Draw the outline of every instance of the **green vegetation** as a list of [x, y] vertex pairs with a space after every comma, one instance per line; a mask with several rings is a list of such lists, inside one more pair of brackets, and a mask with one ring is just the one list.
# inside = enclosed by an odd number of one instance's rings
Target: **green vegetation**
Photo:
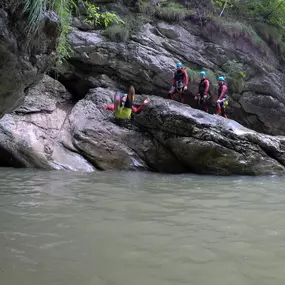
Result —
[[197, 70], [189, 68], [186, 69], [188, 76], [190, 84], [191, 83], [199, 83], [200, 79], [200, 71], [202, 70]]
[[[248, 29], [249, 35], [257, 44], [262, 46], [262, 42], [266, 42], [273, 50], [279, 54], [282, 60], [285, 60], [285, 46], [284, 42], [285, 38], [285, 0], [229, 0], [225, 1], [221, 0], [214, 0], [215, 5], [219, 10], [219, 16], [229, 20], [231, 22], [235, 19], [243, 23], [247, 27], [243, 30], [243, 34]], [[258, 38], [255, 36], [258, 35]]]
[[130, 31], [128, 26], [124, 25], [114, 25], [109, 27], [104, 31], [104, 35], [106, 36], [113, 41], [118, 42], [125, 42], [129, 39], [130, 35]]
[[24, 0], [25, 4], [23, 8], [23, 15], [27, 14], [28, 23], [26, 29], [27, 33], [33, 34], [36, 33], [39, 26], [42, 15], [47, 11], [52, 11], [56, 12], [60, 21], [60, 25], [61, 33], [58, 45], [58, 53], [59, 55], [58, 64], [60, 64], [70, 56], [71, 48], [67, 37], [71, 27], [72, 18], [72, 14], [74, 11], [78, 12], [77, 3], [79, 2], [83, 3], [87, 11], [86, 22], [91, 23], [95, 26], [99, 28], [106, 28], [113, 24], [124, 23], [116, 14], [108, 12], [101, 12], [97, 6], [86, 1], [78, 0]]
[[67, 35], [70, 29], [72, 17], [71, 16], [72, 9], [77, 6], [73, 0], [25, 0], [25, 4], [23, 10], [23, 14], [28, 14], [28, 23], [26, 29], [27, 32], [32, 34], [37, 32], [41, 18], [41, 17], [47, 10], [51, 10], [56, 12], [59, 18], [61, 26], [61, 35], [59, 41], [58, 48], [59, 58], [58, 63], [61, 63], [63, 59], [67, 58], [71, 50], [69, 43], [67, 39]]
[[186, 18], [186, 16], [190, 14], [191, 11], [187, 9], [182, 5], [178, 3], [180, 1], [174, 1], [168, 0], [162, 1], [158, 1], [159, 5], [155, 5], [149, 1], [147, 0], [140, 0], [139, 3], [139, 11], [142, 13], [155, 17], [160, 20], [166, 21], [172, 23], [178, 23], [182, 21]]
[[260, 52], [266, 56], [269, 50], [266, 43], [285, 60], [285, 0], [207, 0], [191, 1], [193, 0], [184, 1], [184, 5], [181, 5], [182, 1], [174, 0], [167, 0], [161, 1], [156, 5], [151, 4], [146, 0], [138, 0], [140, 12], [150, 15], [155, 18], [169, 22], [180, 22], [186, 19], [189, 14], [201, 20], [202, 24], [202, 18], [209, 18], [204, 23], [209, 21], [214, 25], [213, 30], [208, 32], [212, 33], [216, 31], [225, 32], [230, 36], [234, 38], [242, 37]]
[[242, 63], [240, 63], [235, 60], [231, 61], [229, 61], [223, 65], [223, 69], [227, 72], [227, 80], [229, 87], [230, 91], [234, 93], [240, 93], [243, 91], [244, 85], [244, 78], [247, 76], [243, 68], [244, 68]]
[[253, 28], [245, 23], [240, 23], [242, 22], [231, 20], [233, 21], [229, 21], [225, 19], [216, 18], [215, 21], [216, 27], [219, 31], [227, 33], [227, 34], [233, 38], [237, 38], [243, 35], [250, 38], [257, 43], [260, 44], [262, 43], [262, 39], [256, 33]]
[[284, 28], [274, 26], [267, 23], [256, 23], [254, 26], [256, 31], [261, 38], [267, 43], [268, 43], [271, 48], [278, 54], [279, 54], [282, 60], [285, 60], [285, 33]]
[[110, 27], [106, 28], [103, 34], [109, 38], [113, 41], [122, 42], [126, 42], [131, 36], [132, 35], [137, 33], [142, 28], [144, 24], [151, 22], [152, 22], [152, 20], [144, 15], [136, 15], [136, 18], [132, 15], [128, 16], [124, 19], [124, 24], [119, 24], [111, 25]]
[[235, 15], [237, 17], [241, 19], [245, 19], [249, 20], [266, 22], [274, 25], [281, 26], [285, 24], [285, 0], [262, 0], [264, 1], [256, 0], [214, 0], [213, 2], [220, 8], [219, 17], [225, 14], [231, 16]]
[[256, 50], [264, 55], [268, 55], [269, 49], [265, 41], [254, 28], [250, 24], [244, 23], [231, 19], [215, 18], [211, 18], [211, 25], [207, 25], [205, 28], [206, 33], [210, 35], [217, 34], [217, 33], [221, 34], [225, 34], [229, 36], [229, 38], [235, 39], [239, 39], [240, 42], [244, 41], [252, 46], [252, 48]]
[[124, 21], [119, 18], [116, 14], [108, 12], [108, 11], [101, 13], [99, 7], [86, 1], [84, 2], [85, 4], [87, 9], [87, 13], [86, 22], [92, 24], [96, 27], [96, 26], [106, 28], [109, 26], [113, 24], [124, 24]]
[[[238, 38], [242, 37], [255, 48], [266, 55], [268, 51], [266, 43], [285, 60], [285, 0], [212, 0], [186, 1], [182, 6], [182, 1], [176, 0], [168, 0], [154, 1], [158, 4], [154, 4], [147, 0], [140, 0], [136, 1], [139, 7], [139, 14], [127, 16], [123, 21], [116, 14], [108, 12], [102, 12], [98, 6], [87, 1], [79, 0], [24, 0], [23, 14], [28, 16], [28, 23], [26, 31], [29, 33], [35, 33], [44, 12], [51, 10], [55, 11], [59, 17], [61, 25], [61, 34], [58, 46], [59, 58], [58, 63], [60, 63], [69, 57], [71, 51], [67, 36], [71, 28], [72, 14], [80, 12], [77, 7], [78, 3], [84, 4], [86, 17], [86, 22], [93, 25], [97, 29], [105, 29], [104, 34], [112, 40], [126, 42], [132, 34], [137, 32], [144, 23], [157, 19], [177, 23], [184, 21], [188, 15], [200, 14], [200, 17], [207, 17], [212, 23], [206, 27], [213, 26], [207, 33], [212, 34], [217, 32], [226, 33], [233, 38]], [[201, 13], [201, 9], [208, 9], [204, 2], [214, 3], [214, 9], [210, 9]], [[197, 4], [201, 2], [202, 6]]]
[[181, 5], [178, 4], [174, 2], [175, 3], [166, 3], [166, 4], [159, 7], [156, 7], [154, 11], [154, 14], [158, 19], [167, 21], [168, 22], [180, 22], [184, 20], [187, 15], [188, 14], [186, 8]]

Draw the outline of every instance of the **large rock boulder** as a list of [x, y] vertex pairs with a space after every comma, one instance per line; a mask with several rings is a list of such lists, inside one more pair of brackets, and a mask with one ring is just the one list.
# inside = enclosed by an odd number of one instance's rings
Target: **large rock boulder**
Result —
[[135, 117], [135, 122], [139, 125], [147, 129], [150, 134], [161, 144], [173, 153], [178, 160], [188, 171], [196, 173], [217, 174], [227, 175], [230, 174], [251, 175], [277, 173], [284, 173], [285, 158], [284, 151], [285, 137], [274, 137], [257, 133], [244, 127], [233, 120], [225, 119], [219, 116], [209, 115], [202, 111], [196, 110], [176, 102], [171, 102], [156, 97], [145, 109], [143, 113]]
[[[43, 82], [30, 90], [24, 104], [13, 113], [5, 115], [0, 121], [0, 151], [3, 166], [28, 167], [35, 167], [49, 169], [63, 169], [85, 171], [116, 169], [127, 170], [146, 170], [173, 173], [182, 173], [186, 172], [206, 174], [228, 175], [232, 174], [247, 175], [284, 174], [285, 170], [285, 138], [259, 134], [244, 127], [234, 121], [211, 115], [182, 104], [153, 96], [149, 103], [129, 121], [115, 119], [112, 111], [105, 110], [105, 105], [112, 103], [114, 89], [100, 87], [90, 90], [86, 97], [73, 105], [70, 95], [61, 84], [45, 75]], [[135, 104], [141, 104], [146, 96], [138, 95]]]
[[[106, 37], [102, 31], [85, 31], [75, 28], [70, 32], [70, 37], [73, 53], [67, 65], [59, 72], [61, 81], [73, 92], [83, 98], [88, 89], [102, 86], [102, 82], [97, 80], [97, 76], [107, 75], [114, 81], [117, 88], [127, 87], [131, 82], [140, 93], [153, 94], [165, 97], [171, 85], [172, 77], [176, 62], [181, 60], [188, 70], [190, 79], [189, 92], [186, 93], [186, 103], [196, 107], [193, 97], [197, 92], [197, 85], [199, 81], [198, 73], [201, 69], [207, 70], [211, 83], [212, 103], [212, 112], [217, 98], [217, 83], [216, 79], [218, 75], [226, 75], [229, 87], [230, 103], [228, 109], [229, 116], [245, 126], [260, 132], [276, 135], [285, 135], [285, 118], [284, 113], [285, 95], [285, 88], [283, 84], [285, 77], [278, 56], [262, 39], [254, 40], [259, 37], [249, 28], [247, 33], [246, 27], [234, 23], [230, 26], [225, 23], [217, 23], [213, 21], [208, 21], [202, 26], [188, 21], [181, 26], [167, 24], [162, 22], [143, 25], [140, 32], [132, 36], [128, 42], [115, 42]], [[75, 86], [84, 86], [84, 88]]]
[[60, 30], [58, 20], [56, 15], [52, 13], [44, 13], [40, 22], [36, 33], [27, 33], [27, 22], [25, 16], [19, 18], [21, 11], [17, 8], [22, 1], [4, 1], [0, 2], [0, 117], [4, 113], [12, 110], [22, 102], [28, 87], [38, 82], [46, 71], [55, 63], [56, 57], [56, 48]]
[[81, 155], [77, 154], [71, 143], [70, 132], [69, 133], [70, 124], [68, 119], [68, 115], [73, 106], [71, 102], [71, 96], [59, 82], [47, 76], [45, 76], [41, 82], [30, 90], [25, 98], [24, 104], [22, 105], [11, 114], [6, 114], [0, 121], [0, 142], [1, 166], [28, 167], [33, 167], [47, 169], [62, 169], [84, 171], [93, 171], [94, 167], [84, 159]]

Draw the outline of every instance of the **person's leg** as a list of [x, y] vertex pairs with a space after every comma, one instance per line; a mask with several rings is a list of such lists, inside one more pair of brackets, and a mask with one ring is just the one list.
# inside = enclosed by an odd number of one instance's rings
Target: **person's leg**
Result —
[[216, 106], [217, 108], [216, 114], [219, 115], [221, 114], [221, 103], [217, 102]]
[[197, 94], [194, 98], [195, 101], [196, 99], [197, 103], [197, 104], [198, 109], [201, 104], [201, 101], [200, 94]]
[[184, 104], [184, 93], [182, 90], [179, 94], [180, 102]]
[[202, 102], [203, 106], [203, 110], [207, 113], [208, 113], [208, 103], [207, 99], [203, 99]]
[[122, 97], [120, 92], [116, 92], [114, 99], [114, 108], [115, 112], [118, 112], [120, 109], [121, 101], [121, 97]]
[[223, 111], [224, 113], [224, 109], [223, 106], [224, 108], [224, 104], [226, 100], [225, 98], [221, 100], [217, 100], [220, 102], [217, 102], [217, 115], [221, 115], [222, 109], [223, 107]]
[[225, 104], [222, 104], [221, 107], [221, 116], [222, 116], [226, 118], [227, 118], [227, 115], [225, 113], [225, 107], [223, 105]]
[[176, 88], [174, 87], [172, 87], [168, 93], [168, 99], [173, 100], [174, 100], [174, 97], [173, 96], [176, 91]]

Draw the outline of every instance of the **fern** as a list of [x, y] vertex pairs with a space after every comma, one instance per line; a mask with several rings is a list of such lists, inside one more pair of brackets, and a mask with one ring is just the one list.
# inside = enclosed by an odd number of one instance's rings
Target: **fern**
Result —
[[43, 14], [47, 11], [54, 11], [58, 16], [60, 22], [60, 26], [61, 32], [57, 51], [59, 55], [58, 60], [58, 64], [61, 64], [64, 60], [68, 58], [71, 50], [70, 45], [67, 38], [68, 32], [70, 31], [72, 18], [71, 13], [72, 9], [76, 7], [74, 0], [25, 0], [25, 4], [22, 11], [22, 15], [27, 15], [27, 25], [25, 29], [27, 33], [32, 34], [32, 35], [36, 33], [40, 23]]
[[58, 50], [59, 57], [57, 63], [58, 65], [62, 64], [65, 60], [69, 58], [71, 51], [70, 43], [69, 42], [67, 37], [69, 32], [71, 28], [72, 16], [72, 8], [76, 6], [73, 0], [54, 0], [52, 10], [54, 10], [57, 14], [59, 18], [61, 25], [61, 33], [59, 41]]
[[22, 16], [27, 15], [27, 24], [26, 29], [27, 33], [32, 34], [36, 33], [43, 15], [47, 11], [54, 11], [58, 16], [61, 25], [60, 26], [61, 32], [58, 47], [57, 49], [59, 56], [57, 64], [60, 64], [64, 61], [70, 56], [71, 50], [70, 44], [67, 37], [69, 32], [71, 28], [72, 16], [72, 10], [78, 10], [76, 3], [79, 2], [86, 4], [88, 16], [87, 17], [87, 21], [105, 28], [112, 24], [124, 23], [117, 15], [112, 13], [106, 12], [103, 13], [99, 12], [99, 8], [95, 5], [82, 0], [24, 0], [24, 6], [22, 12]]
[[47, 0], [25, 0], [25, 5], [24, 5], [22, 13], [24, 14], [27, 13], [28, 15], [28, 23], [27, 28], [29, 33], [35, 30], [36, 30], [41, 19], [41, 16], [46, 9]]

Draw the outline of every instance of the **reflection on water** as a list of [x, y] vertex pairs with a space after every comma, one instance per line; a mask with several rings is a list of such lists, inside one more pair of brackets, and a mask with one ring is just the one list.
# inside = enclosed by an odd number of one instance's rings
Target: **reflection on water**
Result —
[[175, 176], [143, 173], [103, 172], [83, 174], [82, 173], [29, 170], [18, 170], [0, 169], [0, 275], [1, 285], [170, 285], [186, 284], [201, 285], [269, 285], [285, 285], [285, 191], [283, 178], [213, 177], [179, 175]]

